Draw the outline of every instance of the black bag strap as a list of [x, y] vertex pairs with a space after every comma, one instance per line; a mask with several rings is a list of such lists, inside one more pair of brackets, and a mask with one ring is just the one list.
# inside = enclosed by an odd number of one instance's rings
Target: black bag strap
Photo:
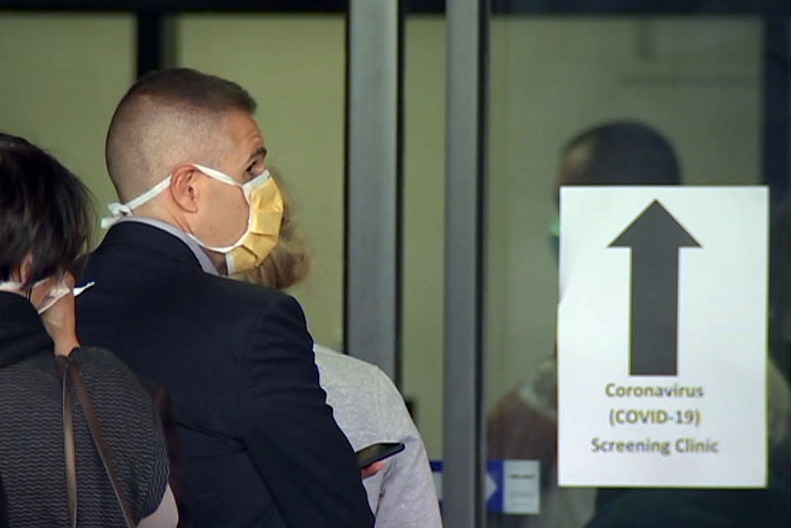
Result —
[[129, 504], [121, 489], [116, 470], [109, 450], [102, 435], [100, 425], [93, 408], [90, 397], [77, 364], [66, 356], [57, 356], [57, 360], [61, 374], [63, 388], [64, 446], [66, 457], [67, 481], [69, 496], [69, 504], [72, 527], [76, 527], [77, 505], [77, 489], [75, 448], [73, 432], [73, 406], [71, 402], [71, 386], [75, 389], [79, 403], [85, 417], [93, 442], [112, 487], [125, 521], [126, 528], [136, 528]]
[[71, 395], [70, 384], [68, 381], [68, 363], [63, 356], [57, 356], [56, 360], [61, 378], [62, 382], [62, 416], [64, 435], [64, 449], [68, 497], [70, 521], [69, 526], [72, 528], [76, 528], [78, 503], [76, 469], [76, 453], [74, 437], [72, 400]]

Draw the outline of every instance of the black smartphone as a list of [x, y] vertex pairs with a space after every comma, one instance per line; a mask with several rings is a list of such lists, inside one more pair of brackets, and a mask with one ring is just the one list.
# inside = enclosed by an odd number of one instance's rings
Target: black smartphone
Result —
[[355, 452], [359, 468], [364, 468], [378, 461], [385, 459], [398, 453], [405, 449], [405, 444], [400, 442], [387, 442], [383, 443], [376, 443], [365, 447]]

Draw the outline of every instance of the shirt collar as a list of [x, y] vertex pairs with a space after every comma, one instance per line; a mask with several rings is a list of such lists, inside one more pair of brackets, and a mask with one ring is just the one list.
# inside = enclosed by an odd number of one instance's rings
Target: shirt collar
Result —
[[127, 216], [118, 220], [117, 223], [128, 222], [135, 222], [145, 224], [162, 230], [176, 237], [187, 245], [198, 261], [203, 271], [212, 275], [219, 275], [218, 271], [208, 256], [199, 245], [182, 230], [171, 224], [161, 220], [148, 217], [134, 216]]

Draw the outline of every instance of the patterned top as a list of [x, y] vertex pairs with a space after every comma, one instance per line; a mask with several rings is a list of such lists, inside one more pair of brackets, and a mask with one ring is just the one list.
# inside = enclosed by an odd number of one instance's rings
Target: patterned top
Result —
[[[52, 351], [53, 345], [37, 313], [24, 297], [0, 291], [0, 433], [0, 468], [6, 493], [10, 526], [18, 527], [69, 526], [61, 405], [61, 384]], [[154, 512], [162, 501], [168, 478], [168, 461], [160, 424], [151, 399], [128, 368], [107, 350], [86, 347], [76, 350], [72, 355], [81, 370], [106, 442], [112, 454], [121, 486], [129, 502], [136, 522]], [[122, 513], [92, 441], [75, 393], [73, 397], [75, 409], [75, 428], [78, 486], [78, 526], [124, 526]]]

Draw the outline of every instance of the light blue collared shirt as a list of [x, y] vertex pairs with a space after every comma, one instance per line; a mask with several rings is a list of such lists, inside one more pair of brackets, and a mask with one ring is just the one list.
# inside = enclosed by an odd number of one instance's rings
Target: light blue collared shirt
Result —
[[132, 216], [128, 216], [118, 219], [116, 223], [129, 222], [136, 222], [148, 225], [162, 230], [176, 237], [188, 246], [188, 247], [195, 256], [204, 272], [214, 275], [219, 275], [218, 271], [208, 256], [196, 241], [190, 237], [183, 231], [177, 227], [164, 221], [148, 217]]

